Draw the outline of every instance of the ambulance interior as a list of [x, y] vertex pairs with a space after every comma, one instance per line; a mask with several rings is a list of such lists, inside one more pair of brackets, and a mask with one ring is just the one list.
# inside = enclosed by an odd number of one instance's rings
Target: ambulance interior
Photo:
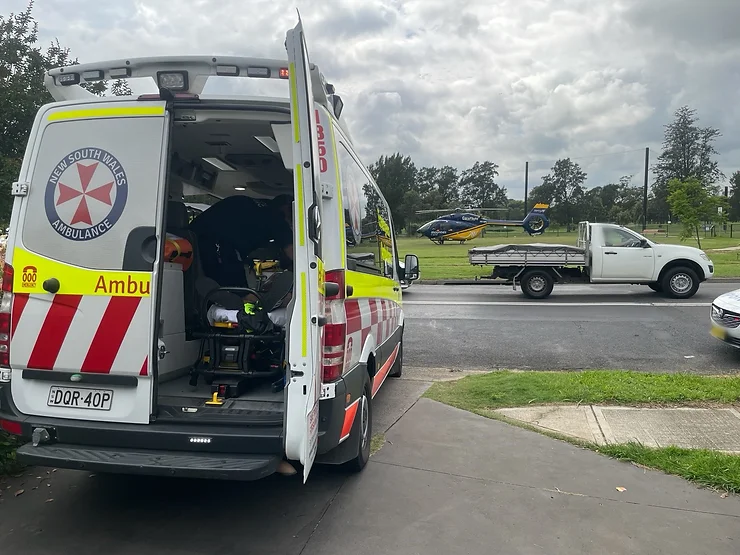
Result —
[[[287, 108], [276, 111], [194, 111], [185, 117], [176, 113], [171, 139], [171, 153], [166, 220], [165, 266], [161, 291], [159, 348], [166, 355], [158, 361], [157, 404], [160, 417], [205, 419], [208, 414], [250, 420], [272, 416], [283, 418], [288, 323], [292, 309], [293, 268], [281, 268], [278, 249], [263, 248], [251, 253], [254, 263], [238, 262], [245, 273], [248, 287], [258, 292], [264, 304], [280, 300], [282, 315], [267, 321], [266, 328], [252, 326], [254, 319], [245, 323], [238, 314], [247, 299], [247, 292], [216, 290], [221, 285], [205, 275], [199, 250], [198, 238], [188, 227], [189, 222], [221, 199], [234, 195], [247, 195], [261, 203], [279, 195], [293, 195], [293, 187], [290, 115]], [[267, 306], [261, 306], [263, 314], [260, 325], [264, 325]]]

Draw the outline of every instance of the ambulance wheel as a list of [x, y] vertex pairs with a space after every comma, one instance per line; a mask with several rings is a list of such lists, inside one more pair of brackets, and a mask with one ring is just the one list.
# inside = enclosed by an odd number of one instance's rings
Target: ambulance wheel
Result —
[[346, 466], [353, 472], [359, 472], [363, 470], [367, 463], [370, 457], [371, 442], [372, 436], [372, 397], [369, 380], [365, 385], [363, 393], [358, 402], [358, 407], [353, 427], [352, 434], [358, 434], [358, 452], [355, 458], [349, 461]]
[[398, 348], [398, 352], [396, 360], [394, 364], [389, 373], [389, 377], [398, 378], [402, 377], [403, 367], [403, 337], [402, 335]]
[[551, 293], [554, 286], [554, 282], [552, 277], [547, 271], [541, 270], [530, 270], [523, 275], [520, 281], [522, 292], [526, 297], [533, 299], [543, 299], [548, 297]]

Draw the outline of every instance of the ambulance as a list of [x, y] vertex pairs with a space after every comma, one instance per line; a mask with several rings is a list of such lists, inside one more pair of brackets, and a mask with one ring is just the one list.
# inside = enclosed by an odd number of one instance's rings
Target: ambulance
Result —
[[[419, 258], [409, 254], [400, 262], [390, 207], [356, 152], [342, 116], [343, 101], [309, 58], [301, 22], [286, 33], [286, 60], [209, 56], [137, 58], [71, 66], [48, 71], [44, 81], [55, 101], [38, 110], [17, 182], [11, 187], [14, 198], [0, 303], [0, 428], [27, 440], [17, 452], [18, 461], [30, 464], [103, 472], [253, 481], [277, 473], [302, 473], [304, 483], [315, 463], [348, 466], [359, 472], [367, 464], [373, 432], [373, 400], [388, 377], [402, 374], [404, 321], [401, 285], [419, 278]], [[218, 283], [206, 277], [200, 254], [202, 242], [189, 224], [232, 195], [247, 195], [260, 205], [281, 194], [292, 197], [293, 266], [287, 269], [269, 252], [241, 262], [249, 287]], [[207, 82], [214, 77], [284, 80], [286, 93], [282, 98], [203, 94]], [[97, 97], [81, 87], [84, 83], [144, 77], [156, 82], [158, 93], [124, 97]], [[262, 286], [280, 275], [286, 292], [278, 299]], [[285, 317], [281, 325], [265, 318], [282, 309]]]

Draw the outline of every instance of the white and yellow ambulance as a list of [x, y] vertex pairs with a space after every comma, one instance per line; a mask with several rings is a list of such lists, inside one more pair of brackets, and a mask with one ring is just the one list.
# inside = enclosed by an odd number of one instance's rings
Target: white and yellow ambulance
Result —
[[[287, 61], [215, 56], [125, 59], [60, 68], [48, 72], [45, 83], [56, 101], [38, 110], [14, 193], [0, 310], [0, 427], [27, 440], [17, 458], [26, 463], [106, 472], [251, 480], [300, 463], [305, 481], [315, 461], [363, 468], [369, 458], [373, 399], [388, 376], [401, 376], [404, 322], [400, 284], [418, 279], [418, 258], [408, 254], [400, 264], [390, 207], [357, 154], [341, 117], [343, 102], [309, 59], [301, 23], [286, 34]], [[292, 275], [284, 325], [270, 324], [268, 330], [210, 319], [214, 306], [229, 313], [228, 301], [250, 299], [230, 312], [243, 314], [266, 299], [260, 275], [243, 290], [219, 283], [205, 291], [198, 237], [193, 233], [186, 203], [244, 195], [260, 201], [283, 194], [293, 196], [293, 260]], [[212, 76], [286, 80], [285, 98], [206, 95], [201, 91]], [[96, 97], [79, 85], [96, 81], [147, 77], [157, 82], [159, 94], [124, 97]]]

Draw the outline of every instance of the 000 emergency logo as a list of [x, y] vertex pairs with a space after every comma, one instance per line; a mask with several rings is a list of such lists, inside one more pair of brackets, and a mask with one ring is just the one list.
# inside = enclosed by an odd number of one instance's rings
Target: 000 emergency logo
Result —
[[45, 208], [48, 221], [60, 236], [76, 241], [88, 241], [101, 236], [111, 229], [120, 218], [127, 201], [128, 185], [127, 176], [120, 162], [111, 154], [104, 150], [92, 147], [78, 149], [63, 158], [54, 168], [47, 183], [45, 194]]

